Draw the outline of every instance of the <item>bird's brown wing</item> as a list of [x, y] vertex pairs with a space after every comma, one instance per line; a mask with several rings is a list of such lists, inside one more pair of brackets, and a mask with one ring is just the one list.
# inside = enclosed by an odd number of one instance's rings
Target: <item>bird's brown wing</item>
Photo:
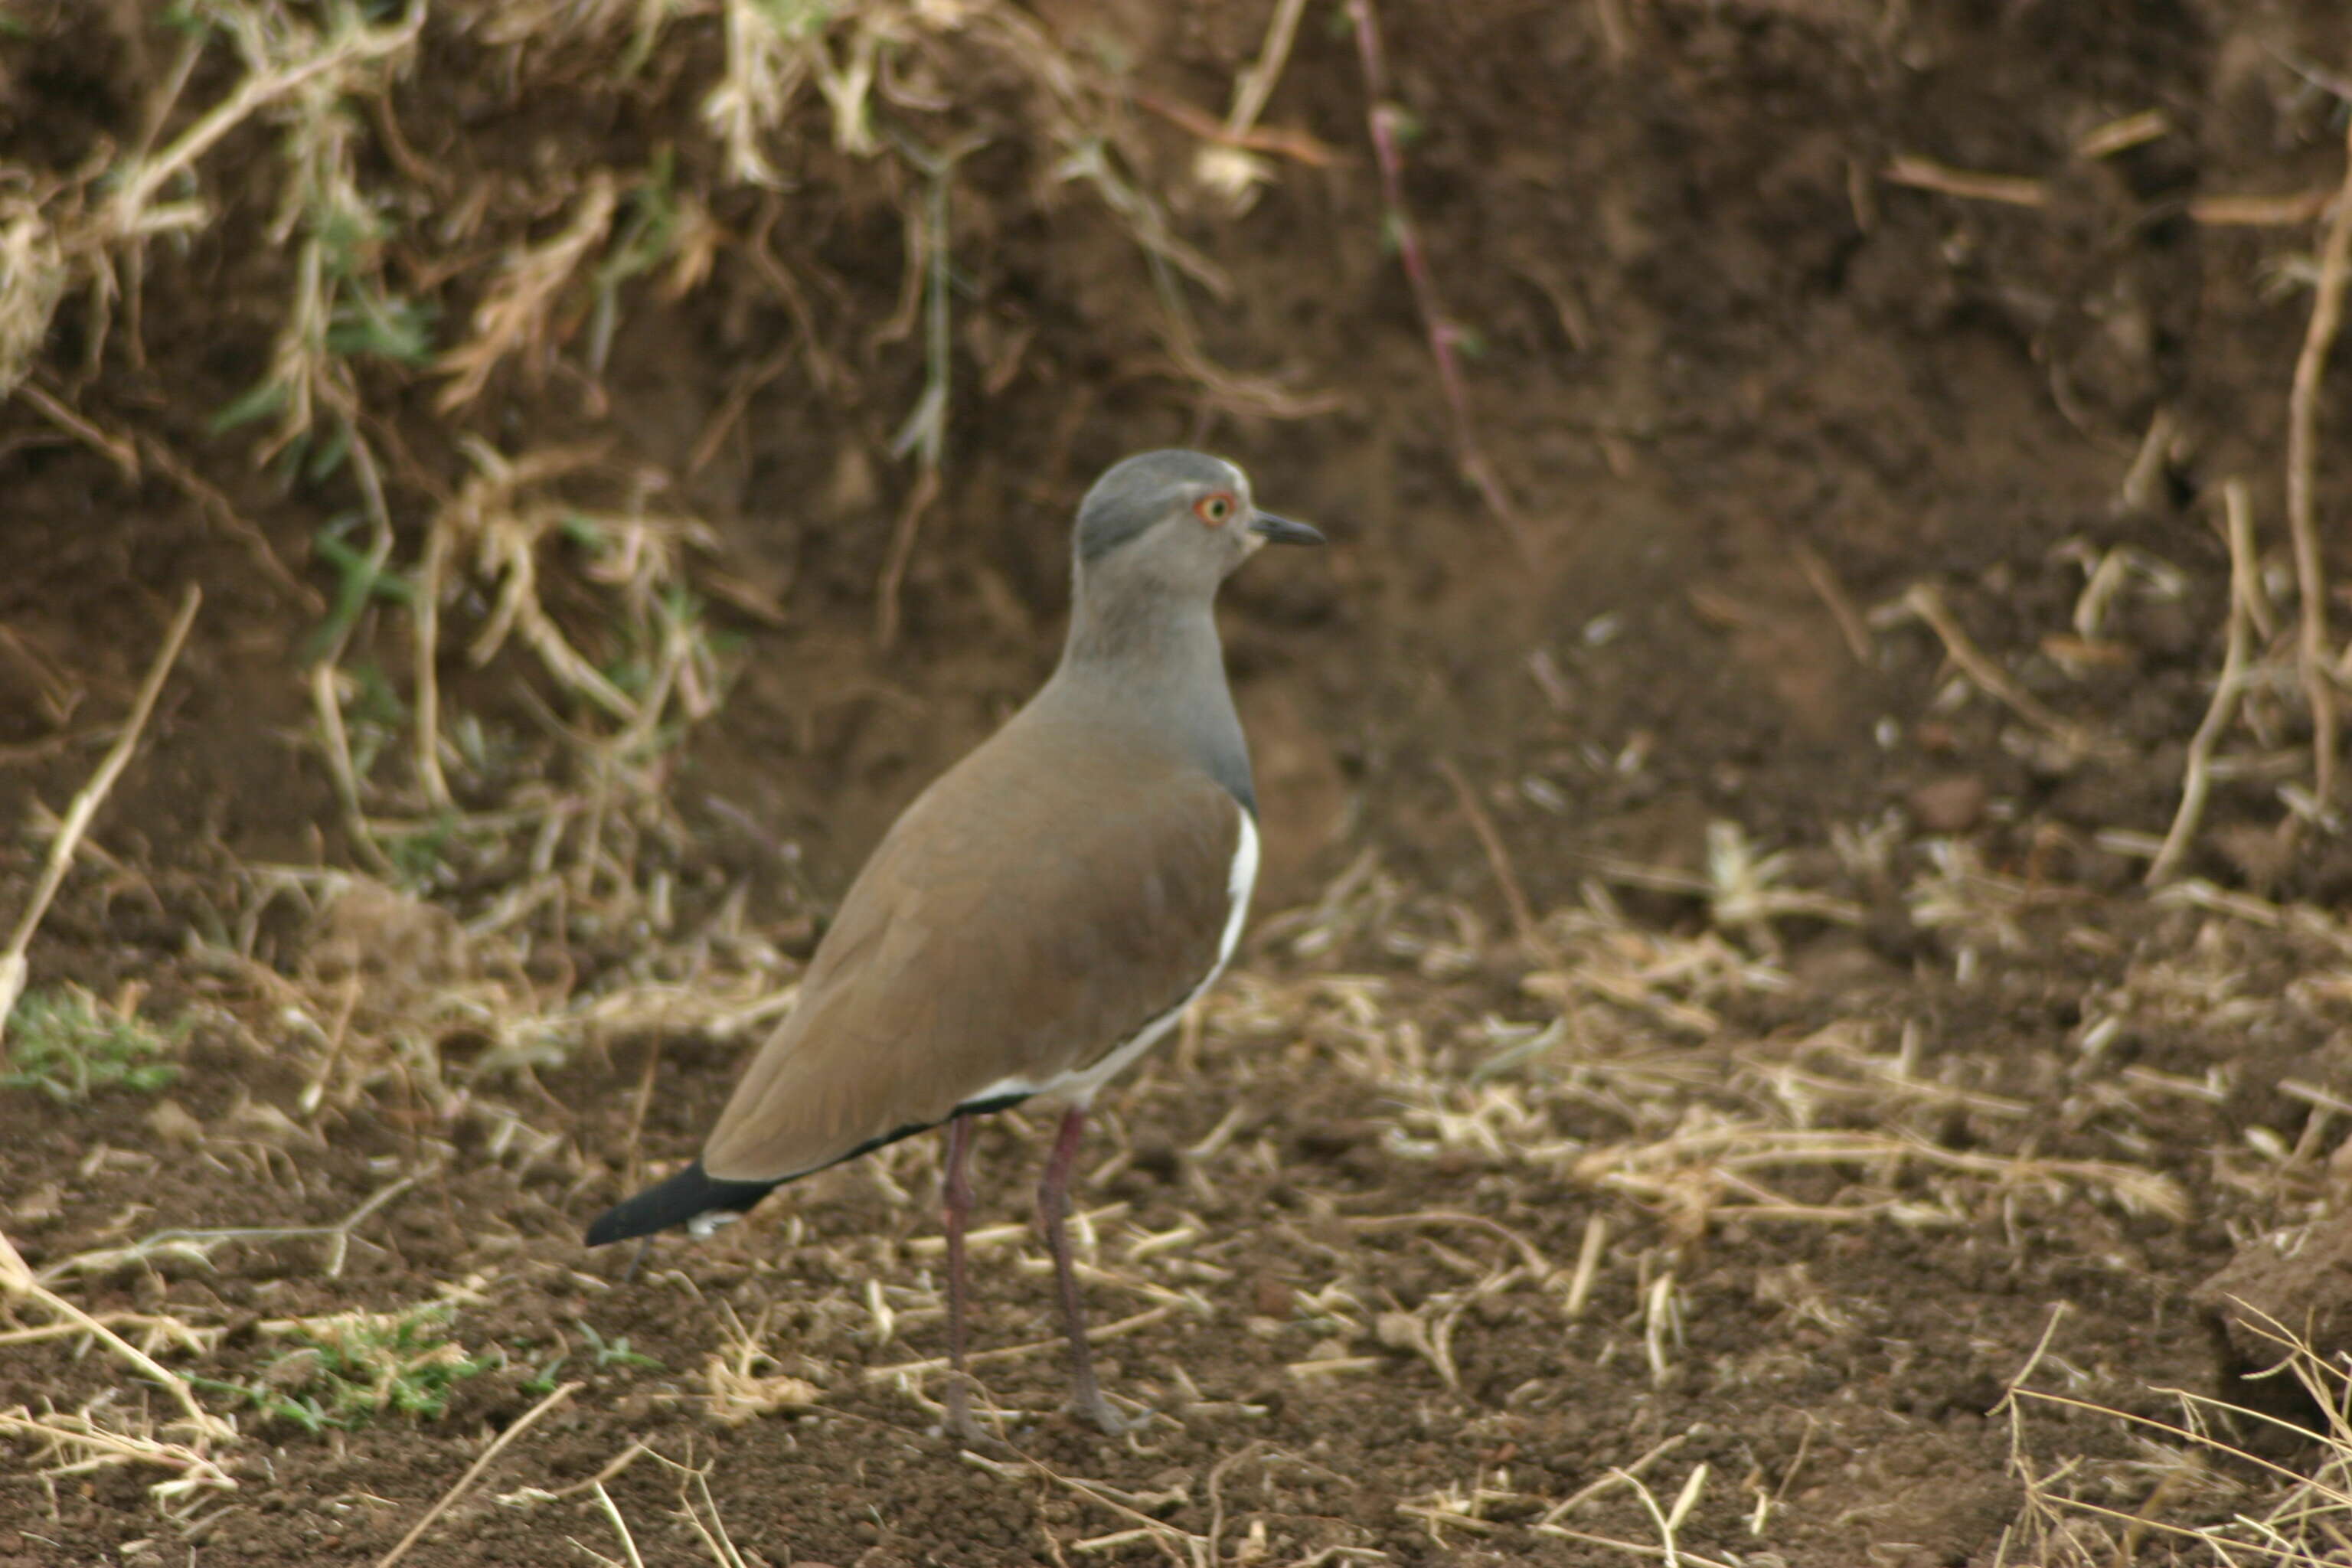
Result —
[[1089, 1065], [1181, 1001], [1214, 970], [1232, 906], [1232, 872], [1243, 826], [1239, 802], [1202, 773], [1156, 754], [1070, 742], [1074, 737], [1016, 721], [936, 783], [898, 821], [860, 874], [811, 963], [797, 1007], [760, 1048], [707, 1142], [702, 1165], [720, 1181], [770, 1181], [806, 1173], [913, 1130], [935, 1124], [1004, 1084], [1037, 1089]]

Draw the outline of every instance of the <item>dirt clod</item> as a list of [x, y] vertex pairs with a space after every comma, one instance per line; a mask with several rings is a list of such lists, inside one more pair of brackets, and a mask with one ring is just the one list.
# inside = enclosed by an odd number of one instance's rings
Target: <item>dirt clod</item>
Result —
[[2352, 1215], [2339, 1213], [2261, 1236], [2242, 1246], [2225, 1266], [2197, 1288], [2197, 1305], [2211, 1318], [2228, 1346], [2231, 1372], [2241, 1378], [2273, 1368], [2289, 1360], [2295, 1342], [2324, 1362], [2352, 1352]]

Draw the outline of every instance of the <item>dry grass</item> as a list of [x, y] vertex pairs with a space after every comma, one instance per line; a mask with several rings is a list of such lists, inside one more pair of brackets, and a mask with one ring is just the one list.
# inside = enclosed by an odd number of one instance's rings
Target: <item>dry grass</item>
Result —
[[[313, 743], [335, 784], [351, 852], [372, 880], [415, 893], [498, 883], [496, 902], [467, 911], [466, 975], [517, 974], [516, 944], [564, 949], [589, 931], [674, 926], [672, 879], [683, 837], [667, 784], [677, 749], [723, 696], [727, 662], [703, 607], [707, 591], [756, 614], [700, 521], [665, 502], [678, 477], [575, 447], [508, 450], [469, 440], [470, 472], [451, 491], [390, 433], [400, 392], [429, 386], [445, 413], [491, 406], [501, 393], [578, 384], [590, 405], [623, 313], [705, 286], [730, 235], [711, 214], [738, 187], [775, 193], [752, 248], [794, 307], [807, 373], [826, 389], [841, 375], [763, 231], [789, 224], [790, 195], [820, 155], [875, 165], [877, 186], [904, 192], [910, 334], [886, 323], [871, 336], [877, 352], [911, 335], [924, 385], [892, 449], [913, 462], [877, 591], [877, 634], [888, 644], [921, 521], [952, 466], [950, 348], [960, 157], [1007, 133], [1036, 143], [1041, 180], [1090, 188], [1133, 242], [1167, 309], [1161, 333], [1176, 373], [1257, 413], [1309, 413], [1329, 403], [1223, 370], [1202, 349], [1186, 293], [1227, 283], [1177, 232], [1165, 198], [1137, 173], [1123, 81], [1008, 5], [640, 0], [520, 4], [468, 22], [349, 4], [208, 0], [194, 7], [141, 142], [81, 169], [0, 173], [0, 384], [126, 472], [162, 471], [250, 543], [261, 539], [165, 440], [81, 408], [75, 389], [110, 356], [142, 360], [142, 280], [154, 249], [242, 223], [286, 261], [265, 373], [212, 420], [286, 478], [348, 512], [316, 541], [314, 561], [341, 578], [331, 605], [258, 543], [280, 585], [326, 615], [310, 647]], [[702, 123], [720, 154], [713, 175], [688, 177], [667, 151], [636, 170], [564, 166], [527, 194], [420, 159], [400, 130], [428, 28], [451, 47], [492, 46], [564, 91], [621, 92], [698, 28], [719, 40], [717, 75], [696, 86]], [[611, 1028], [658, 1011], [621, 998], [527, 995], [501, 978], [495, 1003], [450, 998], [450, 1012], [489, 1019], [502, 1068], [542, 1054], [551, 1013], [591, 1009]], [[458, 658], [478, 668], [517, 654], [538, 672], [543, 733], [504, 733], [448, 702], [443, 671]], [[1296, 5], [1234, 98], [1227, 135], [1250, 136], [1287, 55]], [[1013, 124], [945, 86], [969, 76], [1011, 80], [1028, 119]], [[47, 363], [51, 321], [70, 299], [83, 300], [85, 366]], [[697, 967], [661, 991], [724, 995], [720, 1013], [763, 1016], [758, 997]], [[269, 896], [331, 903], [332, 880], [275, 884]], [[364, 1049], [337, 1057], [338, 1095], [367, 1078]], [[34, 910], [0, 975], [16, 988]], [[301, 1011], [315, 1023], [337, 1005], [313, 990]], [[521, 763], [546, 784], [511, 786]]]
[[[2283, 632], [2268, 605], [2255, 545], [2258, 527], [2242, 479], [2223, 485], [2227, 515], [2220, 525], [2233, 562], [2214, 699], [2191, 745], [2170, 833], [2140, 847], [2151, 859], [2147, 880], [2157, 886], [2182, 873], [2216, 776], [2261, 770], [2253, 756], [2230, 759], [2221, 750], [2235, 728], [2249, 731], [2263, 754], [2276, 752], [2278, 693], [2294, 689], [2310, 739], [2310, 783], [2278, 787], [2282, 838], [2290, 845], [2340, 830], [2344, 819], [2337, 781], [2342, 687], [2352, 668], [2352, 650], [2337, 647], [2328, 624], [2329, 594], [2317, 498], [2321, 465], [2317, 422], [2327, 365], [2341, 329], [2346, 288], [2352, 283], [2352, 139], [2346, 141], [2344, 182], [2337, 189], [2275, 198], [2206, 195], [2188, 204], [2192, 220], [2215, 225], [2323, 226], [2316, 258], [2285, 269], [2312, 289], [2311, 310], [2285, 401], [2284, 511], [2297, 612], [2292, 635]], [[1898, 615], [1915, 616], [1933, 628], [1952, 662], [1978, 687], [2072, 753], [2112, 750], [2108, 738], [2054, 711], [1979, 650], [1934, 586], [1921, 584], [1875, 617], [1883, 626]], [[1882, 174], [1892, 183], [1961, 200], [1991, 202], [2040, 212], [2051, 203], [2046, 181], [1955, 169], [1911, 154], [1899, 154]], [[2151, 110], [2095, 130], [2075, 149], [2076, 157], [2094, 160], [2173, 132], [2160, 113]], [[2178, 430], [2170, 412], [2158, 408], [2120, 499], [2126, 507], [2146, 504], [2150, 473], [2163, 465]], [[2096, 604], [2122, 580], [2119, 572], [2094, 572], [2078, 607], [2078, 630], [2086, 647], [2095, 644]], [[2316, 85], [2340, 94], [2342, 86], [2295, 68]], [[2109, 551], [2100, 567], [2120, 566], [2120, 557]]]
[[[1529, 913], [1536, 940], [1501, 943], [1474, 911], [1414, 890], [1372, 862], [1351, 868], [1316, 902], [1267, 922], [1268, 946], [1206, 1009], [1200, 1056], [1156, 1060], [1109, 1115], [1097, 1177], [1139, 1156], [1135, 1129], [1209, 1100], [1232, 1109], [1180, 1152], [1173, 1215], [1097, 1203], [1076, 1224], [1082, 1276], [1108, 1302], [1097, 1338], [1150, 1346], [1179, 1321], [1218, 1322], [1235, 1297], [1245, 1243], [1293, 1277], [1283, 1310], [1250, 1320], [1269, 1365], [1301, 1391], [1417, 1376], [1433, 1398], [1474, 1410], [1486, 1337], [1520, 1314], [1663, 1390], [1696, 1373], [1690, 1327], [1711, 1305], [1693, 1260], [1750, 1237], [1894, 1229], [1967, 1234], [2093, 1211], [2181, 1224], [2192, 1197], [2145, 1120], [2200, 1089], [2098, 1055], [2117, 1030], [2242, 1031], [2267, 1005], [2243, 984], [2231, 941], [2294, 941], [2343, 963], [2352, 934], [2316, 912], [2233, 903], [2210, 912], [2223, 935], [2119, 961], [2084, 999], [2082, 1095], [2101, 1097], [2104, 1153], [2042, 1148], [2034, 1099], [1922, 1015], [1891, 1019], [1865, 994], [1804, 1028], [1756, 1032], [1740, 1020], [1801, 986], [1781, 952], [1794, 921], [1835, 921], [1850, 911], [1725, 825], [1712, 870], [1681, 882], [1637, 866], [1604, 868], [1615, 879], [1671, 883], [1701, 919], [1677, 930], [1631, 919], [1597, 880], [1576, 907]], [[755, 1028], [788, 1001], [788, 967], [744, 934], [711, 931], [669, 982], [625, 979], [553, 1006], [514, 978], [513, 922], [489, 910], [470, 921], [367, 879], [257, 868], [247, 897], [312, 927], [307, 960], [284, 973], [233, 953], [240, 985], [280, 1019], [273, 1048], [303, 1064], [313, 1090], [275, 1116], [205, 1126], [200, 1153], [292, 1193], [284, 1151], [335, 1113], [417, 1100], [434, 1111], [396, 1180], [327, 1226], [135, 1235], [22, 1274], [27, 1348], [91, 1335], [137, 1375], [105, 1401], [6, 1417], [37, 1468], [60, 1478], [93, 1463], [142, 1468], [172, 1518], [200, 1522], [239, 1479], [244, 1440], [226, 1428], [202, 1441], [139, 1410], [143, 1385], [267, 1386], [286, 1335], [233, 1346], [199, 1313], [102, 1319], [73, 1300], [98, 1281], [163, 1265], [204, 1270], [253, 1247], [320, 1248], [321, 1301], [298, 1325], [312, 1346], [384, 1321], [341, 1266], [439, 1173], [488, 1157], [558, 1187], [598, 1176], [613, 1155], [582, 1149], [532, 1085], [590, 1039], [649, 1027]], [[927, 1209], [938, 1155], [925, 1140], [890, 1148], [860, 1169], [908, 1239], [825, 1238], [808, 1221], [823, 1193], [795, 1189], [728, 1242], [749, 1293], [713, 1292], [694, 1267], [658, 1267], [639, 1287], [701, 1303], [712, 1332], [669, 1398], [724, 1426], [756, 1422], [929, 1424], [944, 1363], [926, 1352], [943, 1311]], [[1746, 1481], [1667, 1441], [1635, 1447], [1579, 1487], [1501, 1461], [1389, 1501], [1435, 1548], [1546, 1538], [1633, 1558], [1717, 1563], [1823, 1527], [1777, 1475]], [[1262, 1405], [1208, 1397], [1155, 1352], [1129, 1388], [1172, 1418], [1223, 1429], [1215, 1487], [1198, 1475], [1173, 1502], [1017, 1453], [967, 1461], [1019, 1496], [1039, 1488], [1071, 1503], [1073, 1559], [1143, 1544], [1206, 1568], [1256, 1538], [1265, 1563], [1374, 1561], [1362, 1538], [1326, 1530], [1271, 1544], [1312, 1509], [1283, 1501], [1287, 1466]], [[1193, 1206], [1290, 1163], [1284, 1123], [1248, 1114], [1307, 1082], [1330, 1103], [1377, 1109], [1379, 1158], [1391, 1164], [1479, 1168], [1520, 1191], [1573, 1194], [1578, 1224], [1538, 1231], [1471, 1196], [1440, 1208], [1345, 1208], [1253, 1238]], [[1950, 964], [2016, 963], [2086, 910], [1968, 864], [1944, 845], [1879, 853], [1914, 879], [1913, 900]], [[616, 1472], [574, 1487], [538, 1486], [520, 1437], [404, 1523], [413, 1540], [461, 1539], [492, 1464], [520, 1468], [516, 1506], [559, 1509], [625, 1562], [654, 1525]], [[2053, 1563], [2089, 1548], [2080, 1517], [2106, 1505], [2090, 1466], [2029, 1441], [2027, 1528]], [[676, 1470], [706, 1555], [733, 1561], [710, 1470], [648, 1431], [614, 1445], [619, 1468], [646, 1454]], [[553, 1253], [485, 1251], [486, 1268], [451, 1304], [450, 1331], [478, 1355], [468, 1321]], [[2293, 1489], [2333, 1487], [2328, 1471], [2293, 1471], [2248, 1490], [2265, 1530], [2321, 1531], [2322, 1513]], [[1008, 1222], [971, 1237], [982, 1281], [1045, 1274], [1050, 1262], [1026, 1226]], [[2149, 1524], [2242, 1544], [2265, 1539], [2252, 1524], [2197, 1522], [2212, 1489], [2181, 1481], [2156, 1501]], [[984, 1387], [1058, 1354], [1051, 1336], [992, 1343], [973, 1362]], [[997, 1391], [982, 1408], [1015, 1445], [1059, 1396]], [[1511, 1000], [1491, 1012], [1455, 998], [1459, 977], [1498, 963], [1518, 978]], [[1800, 1267], [1768, 1293], [1803, 1321], [1843, 1321]], [[534, 1387], [631, 1352], [570, 1334]], [[456, 1026], [489, 1043], [460, 1065], [446, 1050]], [[2256, 1202], [2269, 1175], [2258, 1162], [2229, 1175]], [[1408, 1301], [1392, 1289], [1401, 1268], [1430, 1277]], [[478, 1128], [486, 1152], [458, 1155], [451, 1137]], [[1246, 1507], [1229, 1506], [1241, 1476], [1255, 1481]], [[193, 1401], [178, 1420], [221, 1419]]]
[[[1054, 180], [1090, 185], [1134, 240], [1169, 306], [1164, 335], [1180, 373], [1262, 412], [1327, 407], [1223, 372], [1201, 349], [1183, 292], [1225, 281], [1175, 235], [1163, 201], [1130, 167], [1121, 83], [1009, 6], [993, 4], [753, 5], [747, 0], [517, 5], [471, 25], [436, 22], [420, 4], [384, 16], [345, 1], [317, 9], [273, 0], [209, 0], [190, 9], [181, 53], [149, 112], [150, 137], [89, 167], [0, 177], [0, 384], [132, 475], [152, 465], [248, 532], [168, 444], [83, 413], [71, 389], [83, 376], [45, 363], [42, 346], [65, 300], [83, 298], [88, 363], [142, 358], [141, 282], [150, 251], [266, 209], [258, 239], [286, 254], [286, 289], [264, 375], [215, 416], [216, 433], [255, 426], [254, 456], [356, 505], [362, 542], [320, 542], [344, 584], [319, 639], [313, 709], [358, 856], [376, 877], [415, 882], [426, 838], [463, 830], [451, 766], [485, 772], [456, 715], [445, 713], [435, 667], [457, 642], [479, 664], [511, 637], [614, 730], [555, 716], [572, 746], [572, 798], [544, 804], [568, 838], [570, 892], [590, 900], [631, 883], [631, 817], [661, 810], [656, 752], [711, 710], [721, 678], [677, 548], [709, 543], [699, 524], [648, 506], [673, 476], [605, 470], [583, 451], [473, 452], [478, 472], [452, 497], [383, 437], [377, 399], [429, 377], [444, 411], [473, 406], [516, 379], [595, 378], [637, 281], [656, 275], [667, 299], [707, 282], [725, 236], [709, 213], [730, 185], [788, 192], [814, 152], [894, 163], [912, 175], [904, 211], [925, 386], [896, 447], [919, 465], [898, 516], [877, 599], [881, 640], [896, 637], [898, 593], [949, 453], [951, 218], [958, 157], [1007, 130], [938, 83], [994, 71], [1019, 82]], [[467, 189], [416, 156], [399, 132], [403, 95], [428, 26], [467, 28], [580, 90], [582, 61], [617, 51], [621, 89], [685, 30], [717, 26], [719, 72], [699, 89], [702, 121], [722, 153], [716, 184], [685, 186], [667, 153], [643, 170], [568, 169], [521, 205], [491, 182]], [[1296, 7], [1237, 94], [1229, 133], [1250, 132], [1286, 58]], [[584, 577], [604, 605], [601, 639], [551, 605], [554, 577]], [[385, 619], [409, 622], [406, 680], [368, 667]], [[224, 177], [257, 133], [276, 142], [264, 188]], [[446, 626], [449, 605], [479, 583], [494, 599], [482, 625]], [[390, 724], [352, 710], [389, 698], [406, 710]], [[617, 509], [584, 504], [581, 486], [622, 495]], [[388, 159], [363, 170], [360, 149], [371, 133]], [[614, 664], [639, 666], [640, 689], [625, 689]], [[299, 598], [310, 590], [279, 565], [275, 574]], [[404, 754], [407, 776], [376, 766]]]
[[[2191, 1390], [2160, 1388], [2148, 1391], [2175, 1405], [2172, 1418], [2113, 1408], [2060, 1391], [2028, 1385], [2061, 1326], [2054, 1314], [2050, 1331], [2011, 1384], [2004, 1406], [2013, 1433], [2014, 1468], [2025, 1489], [2024, 1535], [2037, 1561], [2060, 1568], [2096, 1568], [2135, 1561], [2143, 1543], [2159, 1542], [2174, 1561], [2315, 1568], [2343, 1563], [2352, 1552], [2352, 1376], [2338, 1358], [2324, 1356], [2283, 1325], [2264, 1320], [2262, 1332], [2277, 1349], [2278, 1360], [2262, 1377], [2287, 1380], [2301, 1390], [2320, 1417], [2316, 1430]], [[2110, 1420], [2129, 1437], [2135, 1452], [2129, 1459], [2043, 1465], [2029, 1458], [2026, 1432], [2033, 1408], [2074, 1410]], [[2282, 1436], [2308, 1451], [2310, 1458], [2290, 1465], [2268, 1457]], [[2118, 1494], [2146, 1499], [2137, 1509], [2118, 1508], [2100, 1500]]]
[[[1300, 1237], [1279, 1245], [1299, 1274], [1291, 1311], [1268, 1322], [1268, 1351], [1302, 1388], [1421, 1366], [1441, 1397], [1469, 1401], [1462, 1372], [1495, 1304], [1529, 1304], [1561, 1332], [1596, 1333], [1660, 1381], [1680, 1376], [1692, 1301], [1679, 1258], [1703, 1239], [1779, 1226], [1958, 1227], [2084, 1203], [2179, 1219], [2183, 1198], [2172, 1176], [2126, 1162], [2054, 1157], [2033, 1150], [2029, 1103], [1971, 1079], [1971, 1064], [1863, 1013], [1804, 1033], [1753, 1037], [1730, 1019], [1792, 983], [1780, 964], [1713, 931], [1675, 935], [1631, 921], [1595, 888], [1586, 906], [1541, 917], [1542, 942], [1513, 1014], [1492, 1019], [1431, 1003], [1463, 942], [1466, 911], [1408, 892], [1377, 871], [1356, 874], [1285, 926], [1288, 947], [1386, 952], [1381, 976], [1256, 966], [1209, 1007], [1217, 1093], [1240, 1108], [1302, 1080], [1387, 1110], [1381, 1157], [1408, 1163], [1469, 1157], [1535, 1187], [1587, 1193], [1595, 1221], [1575, 1258], [1475, 1209], [1349, 1213], [1347, 1247]], [[942, 1309], [929, 1235], [881, 1254], [808, 1232], [793, 1197], [743, 1255], [764, 1276], [773, 1256], [832, 1283], [765, 1298], [756, 1315], [711, 1299], [713, 1342], [688, 1396], [715, 1421], [864, 1419], [826, 1414], [859, 1384], [899, 1391], [909, 1422], [928, 1420], [943, 1363], [919, 1352], [868, 1358], [872, 1347], [934, 1331]], [[1718, 1562], [1703, 1545], [1729, 1479], [1701, 1466], [1665, 1466], [1672, 1449], [1626, 1458], [1605, 1488], [1559, 1493], [1500, 1466], [1394, 1504], [1446, 1546], [1522, 1528], [1625, 1553]], [[430, 1043], [446, 998], [437, 987], [326, 1018], [287, 1043], [321, 1063], [322, 1100], [367, 1105], [404, 1073], [452, 1116], [504, 1118], [523, 1157], [578, 1169], [578, 1155], [529, 1130], [532, 1098], [479, 1076], [463, 1094]], [[1209, 1321], [1234, 1289], [1234, 1232], [1192, 1214], [1149, 1225], [1122, 1204], [1080, 1215], [1077, 1250], [1090, 1287], [1127, 1304], [1097, 1327], [1107, 1343], [1150, 1334], [1180, 1315]], [[1024, 1459], [974, 1458], [1013, 1487], [1042, 1482], [1100, 1520], [1077, 1542], [1162, 1542], [1183, 1561], [1222, 1562], [1209, 1548], [1248, 1526], [1139, 1505], [1125, 1488]], [[54, 1466], [95, 1460], [156, 1467], [170, 1507], [235, 1479], [200, 1448], [106, 1420], [102, 1408], [78, 1415], [18, 1414], [12, 1429], [50, 1447]], [[295, 1006], [344, 995], [343, 963], [361, 951], [411, 952], [423, 938], [392, 921], [427, 921], [460, 976], [479, 962], [415, 901], [355, 882], [335, 896], [380, 905], [346, 930], [323, 900], [319, 973], [281, 982]], [[73, 1284], [173, 1257], [202, 1266], [228, 1247], [306, 1242], [290, 1232], [166, 1233], [49, 1267], [38, 1300], [55, 1306]], [[1184, 1153], [1184, 1183], [1205, 1194], [1282, 1159], [1279, 1127], [1228, 1118]], [[1134, 1156], [1128, 1127], [1202, 1086], [1164, 1061], [1147, 1070], [1103, 1151], [1111, 1164]], [[1048, 1269], [1042, 1246], [1024, 1225], [984, 1226], [971, 1240], [983, 1279]], [[194, 1326], [159, 1343], [223, 1382], [268, 1384], [269, 1368]], [[877, 1156], [870, 1177], [901, 1206], [926, 1204], [936, 1152], [918, 1142]], [[2231, 1000], [2194, 970], [2134, 979], [2143, 1006], [2211, 1005], [2225, 1027]], [[341, 1251], [376, 1230], [414, 1184], [409, 1177], [313, 1238]], [[1155, 1379], [1137, 1391], [1178, 1416], [1263, 1421], [1241, 1408], [1228, 1415], [1181, 1383]], [[596, 1512], [615, 1545], [643, 1530], [603, 1485], [544, 1497]], [[981, 1380], [1058, 1351], [1051, 1338], [991, 1346], [974, 1360]], [[1393, 1258], [1435, 1269], [1446, 1281], [1400, 1305], [1382, 1283]], [[1765, 1489], [1739, 1503], [1773, 1531], [1804, 1526], [1803, 1508]], [[330, 1312], [294, 1325], [314, 1345], [348, 1339]], [[999, 1401], [993, 1416], [1010, 1435], [1047, 1413]], [[647, 1286], [700, 1296], [690, 1273], [665, 1268]], [[489, 1279], [456, 1304], [457, 1331], [478, 1300], [511, 1287]], [[713, 1542], [724, 1542], [716, 1508], [696, 1502]], [[1245, 1445], [1225, 1455], [1236, 1466], [1272, 1462]], [[1631, 1305], [1592, 1320], [1595, 1296]], [[462, 1529], [452, 1513], [418, 1528]], [[514, 1005], [480, 992], [484, 1012]]]

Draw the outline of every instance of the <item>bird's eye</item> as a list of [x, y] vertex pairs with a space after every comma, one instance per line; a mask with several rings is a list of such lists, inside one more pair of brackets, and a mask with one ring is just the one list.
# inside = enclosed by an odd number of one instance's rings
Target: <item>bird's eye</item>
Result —
[[1220, 492], [1204, 498], [1197, 503], [1194, 510], [1203, 521], [1213, 527], [1222, 526], [1232, 515], [1234, 504], [1232, 496]]

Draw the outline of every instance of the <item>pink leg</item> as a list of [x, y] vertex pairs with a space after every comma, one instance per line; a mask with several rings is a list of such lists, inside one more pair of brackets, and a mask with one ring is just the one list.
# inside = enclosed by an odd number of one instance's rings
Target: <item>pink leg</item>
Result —
[[967, 1340], [965, 1229], [973, 1198], [968, 1173], [971, 1125], [970, 1117], [957, 1116], [949, 1121], [942, 1195], [948, 1279], [948, 1331], [951, 1371], [946, 1392], [948, 1434], [962, 1444], [976, 1445], [983, 1435], [971, 1415], [970, 1376], [965, 1369]]
[[1068, 1182], [1084, 1130], [1087, 1112], [1081, 1106], [1066, 1110], [1038, 1189], [1039, 1215], [1056, 1269], [1066, 1332], [1070, 1343], [1075, 1409], [1114, 1436], [1130, 1429], [1132, 1423], [1118, 1415], [1102, 1396], [1093, 1367], [1078, 1284], [1074, 1271], [1066, 1226], [1068, 1209]]

